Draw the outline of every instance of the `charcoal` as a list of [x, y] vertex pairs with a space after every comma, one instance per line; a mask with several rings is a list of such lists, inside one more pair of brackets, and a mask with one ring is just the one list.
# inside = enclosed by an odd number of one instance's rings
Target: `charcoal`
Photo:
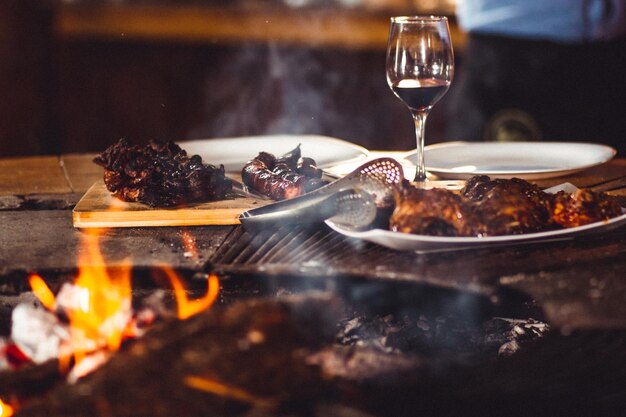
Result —
[[544, 323], [531, 319], [526, 320], [498, 318], [489, 319], [480, 325], [468, 322], [456, 316], [429, 316], [420, 315], [416, 317], [406, 316], [399, 319], [392, 315], [382, 316], [359, 316], [341, 321], [335, 342], [339, 345], [364, 347], [386, 353], [401, 352], [430, 356], [456, 356], [462, 358], [470, 358], [495, 357], [499, 355], [509, 355], [518, 351], [521, 346], [540, 337], [549, 330], [549, 326]]
[[47, 392], [56, 385], [65, 383], [59, 373], [59, 364], [57, 360], [52, 360], [39, 365], [31, 364], [26, 364], [15, 371], [7, 370], [0, 372], [0, 398], [6, 401], [13, 398], [25, 399], [32, 398], [42, 395]]
[[327, 377], [338, 378], [362, 383], [391, 375], [397, 378], [404, 374], [417, 372], [427, 368], [426, 362], [421, 356], [413, 354], [406, 354], [399, 352], [385, 352], [375, 347], [359, 345], [347, 346], [334, 345], [311, 355], [307, 362], [319, 366]]

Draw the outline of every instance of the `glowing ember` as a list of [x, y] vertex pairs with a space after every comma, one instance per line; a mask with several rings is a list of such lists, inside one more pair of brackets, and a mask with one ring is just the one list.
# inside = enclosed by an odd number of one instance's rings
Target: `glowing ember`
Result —
[[178, 318], [182, 319], [186, 319], [210, 307], [216, 299], [220, 288], [218, 277], [214, 274], [210, 274], [207, 281], [208, 286], [206, 295], [201, 298], [190, 300], [187, 296], [186, 291], [180, 279], [174, 271], [169, 266], [164, 266], [162, 267], [174, 290], [174, 294], [177, 302]]
[[188, 258], [198, 259], [199, 255], [198, 254], [196, 243], [194, 236], [186, 230], [181, 231], [182, 242], [185, 250], [184, 256]]
[[9, 405], [5, 403], [0, 399], [0, 417], [9, 417], [13, 415], [14, 411], [14, 409]]
[[224, 384], [215, 380], [191, 375], [184, 378], [185, 385], [197, 390], [227, 398], [231, 398], [239, 401], [251, 403], [258, 407], [271, 408], [275, 407], [276, 403], [271, 399], [256, 396], [240, 388]]

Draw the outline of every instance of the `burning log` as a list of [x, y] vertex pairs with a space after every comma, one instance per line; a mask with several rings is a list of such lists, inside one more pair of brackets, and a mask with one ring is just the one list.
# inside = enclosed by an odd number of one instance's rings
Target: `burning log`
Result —
[[59, 373], [59, 366], [57, 361], [49, 361], [42, 365], [27, 364], [17, 371], [8, 371], [0, 372], [0, 401], [4, 400], [5, 402], [15, 404], [14, 400], [22, 399], [26, 399], [44, 394], [61, 381], [61, 376]]

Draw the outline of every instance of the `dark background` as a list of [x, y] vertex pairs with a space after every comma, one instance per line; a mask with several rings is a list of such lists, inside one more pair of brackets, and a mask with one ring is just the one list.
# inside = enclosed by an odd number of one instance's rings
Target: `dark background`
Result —
[[[594, 58], [573, 48], [568, 62], [540, 78], [545, 85], [538, 85], [524, 68], [534, 68], [557, 56], [541, 45], [532, 47], [540, 52], [528, 58], [507, 42], [500, 49], [511, 52], [498, 57], [500, 64], [492, 66], [493, 52], [476, 49], [470, 60], [466, 35], [457, 29], [450, 0], [354, 0], [348, 8], [346, 0], [304, 0], [308, 7], [295, 7], [295, 0], [74, 0], [3, 0], [0, 4], [0, 157], [24, 155], [101, 151], [122, 136], [141, 143], [151, 139], [178, 140], [270, 134], [319, 134], [337, 137], [372, 149], [407, 150], [415, 146], [412, 120], [406, 107], [390, 92], [385, 79], [384, 59], [389, 16], [404, 14], [447, 14], [451, 20], [457, 74], [448, 94], [433, 108], [427, 123], [426, 144], [454, 140], [558, 140], [603, 142], [616, 147], [624, 156], [626, 123], [625, 77], [606, 74], [622, 74], [623, 56], [613, 61], [611, 52], [603, 54], [614, 67], [605, 66], [595, 75]], [[215, 10], [247, 10], [250, 19], [240, 24], [235, 20], [206, 20], [184, 11], [188, 5]], [[474, 82], [487, 85], [509, 73], [515, 78], [490, 89], [493, 94], [466, 100], [463, 95], [474, 88], [463, 73], [465, 63], [474, 70]], [[162, 16], [157, 24], [132, 9], [144, 6], [159, 6]], [[119, 24], [105, 34], [80, 25], [95, 21], [106, 32], [110, 24]], [[234, 28], [235, 37], [211, 35], [222, 30], [225, 22]], [[610, 86], [610, 100], [587, 81]], [[149, 28], [147, 34], [132, 36], [131, 31], [142, 25]], [[319, 33], [331, 33], [331, 41], [319, 42]], [[565, 85], [569, 78], [582, 88]], [[587, 73], [575, 70], [585, 62]], [[534, 120], [527, 120], [527, 113], [535, 111]], [[485, 120], [475, 118], [480, 110]], [[520, 101], [526, 112], [516, 108]], [[292, 30], [282, 35], [281, 28]], [[293, 16], [303, 17], [292, 23]]]
[[[384, 65], [385, 44], [380, 42], [373, 47], [293, 44], [281, 41], [242, 40], [236, 43], [206, 40], [152, 39], [105, 38], [94, 36], [65, 36], [55, 28], [55, 18], [69, 4], [29, 0], [3, 0], [0, 8], [0, 156], [100, 151], [120, 137], [127, 137], [136, 142], [158, 139], [184, 140], [188, 139], [286, 133], [327, 135], [340, 138], [374, 149], [408, 150], [414, 145], [412, 120], [406, 107], [393, 96], [386, 83]], [[433, 110], [428, 125], [429, 143], [442, 140], [445, 100]], [[387, 20], [392, 11], [368, 11]], [[107, 1], [79, 3], [83, 7], [106, 5]]]

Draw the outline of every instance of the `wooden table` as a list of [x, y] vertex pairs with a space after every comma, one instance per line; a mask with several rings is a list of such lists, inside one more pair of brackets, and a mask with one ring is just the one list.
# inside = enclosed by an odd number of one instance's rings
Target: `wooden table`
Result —
[[[496, 303], [513, 293], [524, 295], [537, 302], [552, 325], [564, 328], [626, 328], [626, 235], [623, 229], [579, 239], [488, 249], [478, 249], [439, 253], [419, 254], [395, 251], [343, 237], [324, 227], [250, 234], [235, 226], [212, 226], [181, 228], [139, 228], [111, 229], [102, 238], [102, 253], [112, 266], [130, 256], [136, 266], [150, 266], [166, 263], [178, 268], [203, 269], [210, 268], [224, 274], [288, 274], [303, 280], [313, 276], [361, 276], [368, 279], [405, 281], [483, 296]], [[64, 155], [6, 159], [0, 160], [0, 286], [4, 277], [16, 272], [75, 268], [82, 231], [73, 228], [71, 209], [84, 193], [102, 174], [101, 169], [90, 162], [94, 155]], [[549, 186], [566, 181], [582, 186], [626, 174], [626, 159], [618, 159], [606, 164], [569, 177], [539, 181], [540, 186]], [[199, 251], [199, 257], [187, 256], [182, 237], [188, 232], [193, 236]], [[626, 189], [614, 192], [626, 206]]]

